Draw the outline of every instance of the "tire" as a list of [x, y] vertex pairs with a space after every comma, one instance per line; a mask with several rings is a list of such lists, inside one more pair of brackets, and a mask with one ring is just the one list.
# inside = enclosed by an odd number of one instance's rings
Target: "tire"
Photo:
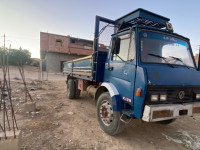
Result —
[[[97, 102], [97, 116], [99, 124], [101, 128], [106, 134], [110, 135], [114, 135], [118, 134], [123, 131], [124, 127], [125, 127], [125, 123], [120, 120], [121, 114], [121, 112], [119, 111], [113, 111], [112, 106], [112, 98], [110, 96], [109, 92], [105, 92], [100, 95]], [[107, 121], [104, 120], [107, 119]]]
[[77, 89], [76, 90], [75, 95], [75, 99], [79, 99], [80, 97], [81, 90]]
[[78, 80], [74, 80], [75, 84], [75, 99], [79, 99], [80, 97], [81, 90], [78, 89]]
[[160, 121], [156, 122], [156, 123], [160, 124], [165, 125], [169, 124], [175, 121], [177, 119], [171, 119], [169, 120]]
[[74, 99], [75, 97], [75, 83], [73, 79], [69, 79], [67, 85], [67, 97], [70, 99]]

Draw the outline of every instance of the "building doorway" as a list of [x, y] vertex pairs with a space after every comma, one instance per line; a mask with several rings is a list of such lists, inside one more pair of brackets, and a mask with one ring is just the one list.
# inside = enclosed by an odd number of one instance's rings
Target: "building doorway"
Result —
[[60, 72], [63, 72], [63, 65], [65, 61], [60, 61]]

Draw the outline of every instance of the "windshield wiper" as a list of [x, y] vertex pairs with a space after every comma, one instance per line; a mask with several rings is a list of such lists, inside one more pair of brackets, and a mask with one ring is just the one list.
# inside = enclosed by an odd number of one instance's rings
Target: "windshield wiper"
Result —
[[166, 63], [168, 65], [173, 68], [175, 67], [166, 60], [168, 58], [163, 57], [159, 55], [148, 53], [148, 55], [156, 57], [163, 59]]
[[160, 58], [161, 58], [166, 61], [166, 58], [159, 55], [148, 53], [148, 55], [153, 56]]
[[189, 67], [179, 58], [171, 56], [169, 56], [169, 57], [181, 62], [189, 69]]

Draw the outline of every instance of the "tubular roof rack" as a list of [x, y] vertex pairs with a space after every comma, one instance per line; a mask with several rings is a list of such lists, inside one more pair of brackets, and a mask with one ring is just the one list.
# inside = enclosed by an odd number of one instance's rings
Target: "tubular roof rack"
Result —
[[143, 9], [141, 8], [140, 8], [136, 10], [116, 20], [115, 19], [115, 24], [121, 25], [120, 30], [125, 28], [130, 27], [134, 25], [142, 25], [155, 27], [159, 28], [163, 28], [166, 27], [166, 24], [170, 19], [157, 14], [151, 12]]

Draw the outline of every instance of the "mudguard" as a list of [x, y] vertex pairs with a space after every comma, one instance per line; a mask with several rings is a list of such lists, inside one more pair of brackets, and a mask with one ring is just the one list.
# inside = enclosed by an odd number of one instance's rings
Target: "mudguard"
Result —
[[109, 92], [112, 99], [113, 111], [121, 111], [123, 109], [124, 103], [121, 99], [118, 91], [115, 86], [111, 83], [105, 82], [103, 82], [100, 87], [101, 89], [101, 87], [105, 87], [108, 91]]

